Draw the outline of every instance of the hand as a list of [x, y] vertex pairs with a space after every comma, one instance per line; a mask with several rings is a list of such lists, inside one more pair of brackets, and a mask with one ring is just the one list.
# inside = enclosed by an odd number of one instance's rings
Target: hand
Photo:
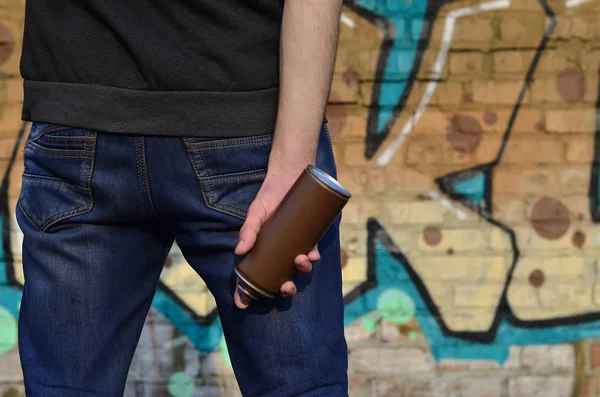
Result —
[[[256, 241], [259, 230], [285, 196], [296, 180], [304, 168], [295, 167], [291, 169], [283, 169], [269, 170], [261, 188], [249, 208], [247, 217], [240, 231], [240, 239], [235, 251], [235, 255], [243, 255], [250, 251]], [[295, 265], [298, 272], [302, 274], [308, 273], [312, 271], [312, 263], [320, 260], [320, 255], [316, 247], [310, 253], [298, 255], [295, 259]], [[287, 281], [282, 285], [280, 290], [282, 295], [287, 298], [295, 296], [297, 291], [295, 284], [291, 281]], [[248, 307], [248, 302], [243, 302], [236, 290], [234, 297], [235, 305], [242, 310]]]

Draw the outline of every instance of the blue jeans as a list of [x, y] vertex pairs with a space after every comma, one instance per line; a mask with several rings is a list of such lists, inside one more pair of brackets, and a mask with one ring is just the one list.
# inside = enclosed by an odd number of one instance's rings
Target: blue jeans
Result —
[[[186, 259], [203, 279], [215, 298], [236, 377], [244, 396], [347, 396], [347, 348], [344, 336], [339, 235], [339, 218], [319, 243], [322, 260], [314, 266], [312, 274], [296, 278], [299, 294], [291, 300], [256, 301], [245, 312], [236, 308], [233, 299], [235, 283], [233, 253], [247, 209], [264, 180], [271, 144], [270, 135], [242, 138], [189, 138], [119, 135], [37, 123], [32, 126], [24, 151], [25, 168], [17, 211], [18, 222], [24, 234], [23, 261], [25, 280], [19, 323], [19, 346], [27, 396], [44, 397], [122, 397], [129, 367], [166, 258], [174, 241], [178, 243]], [[320, 137], [317, 165], [335, 176], [335, 164], [325, 124]]]

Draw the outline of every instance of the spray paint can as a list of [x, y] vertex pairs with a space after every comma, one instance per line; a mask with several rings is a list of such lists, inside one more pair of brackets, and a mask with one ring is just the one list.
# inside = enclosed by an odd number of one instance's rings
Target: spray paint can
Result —
[[352, 195], [337, 180], [315, 166], [309, 165], [301, 174], [275, 210], [259, 231], [256, 242], [252, 249], [235, 267], [235, 271], [238, 276], [238, 289], [246, 301], [262, 298], [274, 299], [279, 293], [281, 285], [292, 278], [295, 272], [294, 259], [301, 254], [306, 254], [312, 250], [341, 212]]

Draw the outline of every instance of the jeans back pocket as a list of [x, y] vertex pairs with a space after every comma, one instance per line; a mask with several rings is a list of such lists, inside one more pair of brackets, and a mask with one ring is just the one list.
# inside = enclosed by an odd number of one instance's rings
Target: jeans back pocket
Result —
[[93, 202], [91, 188], [91, 178], [93, 169], [97, 135], [94, 131], [48, 124], [34, 123], [25, 145], [24, 152], [24, 170], [19, 202], [19, 206], [23, 213], [35, 227], [42, 231], [46, 231], [51, 226], [62, 220], [87, 212], [92, 208]]
[[185, 138], [185, 143], [193, 166], [201, 186], [206, 204], [213, 209], [242, 219], [246, 217], [248, 209], [262, 185], [266, 174], [272, 142], [272, 134], [252, 137], [234, 138]]

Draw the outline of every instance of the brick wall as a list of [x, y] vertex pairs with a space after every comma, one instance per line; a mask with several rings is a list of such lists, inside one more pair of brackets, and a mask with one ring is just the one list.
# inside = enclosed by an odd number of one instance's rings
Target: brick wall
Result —
[[[354, 195], [343, 217], [342, 236], [347, 335], [349, 346], [351, 395], [386, 397], [600, 397], [600, 283], [597, 257], [600, 250], [598, 159], [598, 104], [600, 57], [600, 4], [597, 0], [507, 0], [495, 1], [359, 0], [346, 2], [328, 118], [341, 180]], [[159, 291], [145, 328], [130, 373], [126, 396], [239, 396], [217, 320], [213, 319], [214, 302], [199, 278], [192, 273], [175, 246], [161, 280], [164, 289], [180, 297], [178, 304]], [[15, 333], [22, 273], [20, 267], [20, 235], [12, 217], [22, 169], [18, 146], [21, 93], [18, 66], [24, 0], [0, 0], [0, 174], [4, 176], [0, 206], [4, 228], [4, 260], [0, 262], [0, 396], [23, 396]], [[196, 323], [178, 315], [177, 304], [205, 319]], [[10, 161], [16, 144], [17, 159]]]

